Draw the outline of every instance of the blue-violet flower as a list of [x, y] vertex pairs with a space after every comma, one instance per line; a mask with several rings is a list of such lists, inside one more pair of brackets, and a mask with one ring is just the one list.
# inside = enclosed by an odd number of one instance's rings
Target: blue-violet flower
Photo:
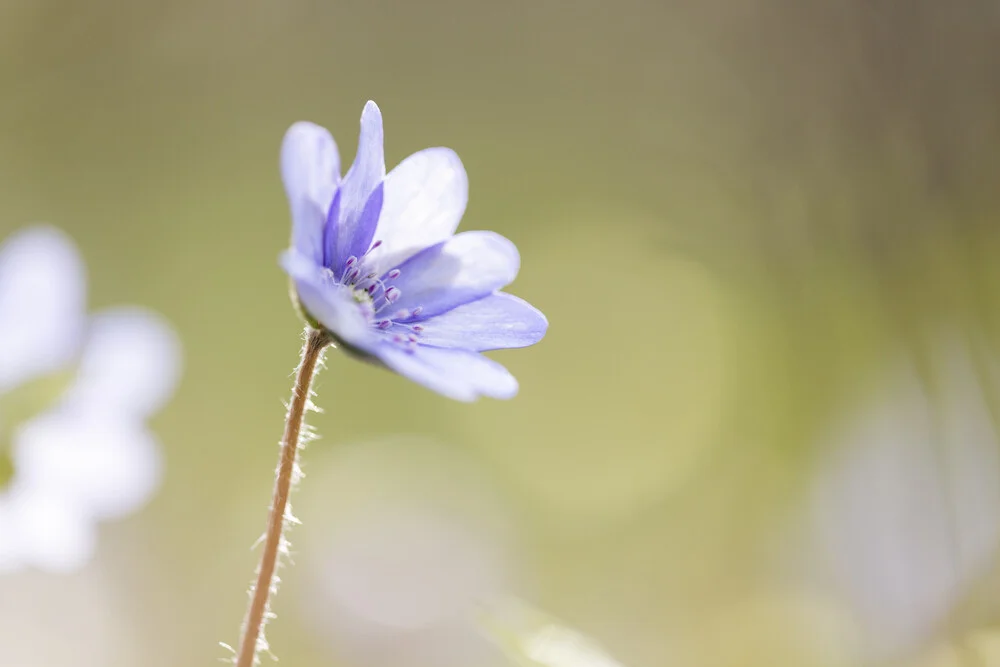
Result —
[[308, 122], [296, 122], [285, 135], [281, 153], [281, 171], [293, 218], [291, 248], [282, 255], [280, 263], [293, 280], [297, 302], [307, 321], [325, 330], [349, 352], [382, 365], [450, 398], [469, 401], [481, 395], [509, 399], [517, 393], [517, 381], [504, 367], [479, 353], [486, 350], [523, 347], [539, 342], [548, 327], [545, 316], [525, 301], [499, 290], [514, 280], [520, 266], [517, 248], [504, 237], [484, 230], [454, 234], [467, 205], [468, 179], [459, 157], [448, 148], [429, 148], [411, 155], [386, 175], [383, 151], [383, 130], [380, 109], [369, 101], [362, 112], [358, 151], [348, 172], [341, 180], [338, 150], [331, 134], [323, 128]]

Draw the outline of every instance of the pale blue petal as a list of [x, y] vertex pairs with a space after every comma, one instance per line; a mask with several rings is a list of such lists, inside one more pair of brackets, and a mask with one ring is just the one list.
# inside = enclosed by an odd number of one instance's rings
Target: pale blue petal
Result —
[[531, 346], [541, 340], [547, 330], [548, 322], [542, 313], [522, 299], [506, 293], [497, 293], [458, 307], [420, 323], [424, 330], [419, 335], [420, 343], [432, 346], [480, 351]]
[[339, 157], [334, 139], [326, 129], [309, 122], [297, 122], [289, 128], [284, 137], [280, 157], [282, 178], [290, 206], [292, 221], [292, 246], [305, 256], [319, 263], [323, 261], [323, 233], [327, 214], [339, 177]]
[[369, 197], [385, 176], [385, 166], [383, 148], [383, 130], [381, 112], [374, 102], [369, 101], [364, 108], [361, 118], [358, 150], [355, 159], [342, 184], [341, 210], [340, 227], [338, 233], [337, 251], [335, 267], [341, 267], [350, 255], [349, 249], [356, 245], [354, 240], [363, 219], [363, 212]]
[[293, 280], [300, 303], [307, 313], [321, 325], [342, 341], [358, 347], [365, 347], [371, 344], [375, 334], [348, 289], [336, 284], [331, 273], [294, 250], [289, 250], [282, 254], [280, 260], [281, 265]]
[[[348, 247], [342, 252], [337, 253], [345, 263], [350, 256], [361, 258], [371, 246], [383, 202], [383, 183], [379, 183], [371, 194], [357, 221], [356, 229]], [[344, 264], [336, 264], [339, 274], [339, 269]], [[371, 265], [366, 263], [366, 268]]]
[[162, 316], [142, 308], [119, 306], [102, 311], [91, 318], [84, 347], [78, 365], [75, 380], [66, 393], [64, 401], [75, 405], [92, 415], [124, 416], [145, 418], [159, 410], [172, 395], [180, 377], [182, 354], [180, 341], [175, 331]]
[[486, 296], [510, 283], [516, 276], [519, 269], [519, 255], [513, 243], [500, 235], [485, 230], [462, 233], [420, 252], [399, 266], [400, 276], [391, 284], [400, 290], [401, 296], [392, 307], [393, 311], [421, 309], [421, 318], [425, 319]]
[[465, 170], [459, 158], [452, 150], [445, 148], [429, 148], [407, 157], [386, 176], [384, 200], [375, 238], [383, 243], [369, 255], [369, 264], [377, 269], [388, 269], [401, 263], [419, 251], [447, 239], [454, 234], [465, 210], [468, 198], [468, 182]]
[[386, 341], [372, 351], [388, 368], [444, 396], [461, 401], [473, 401], [480, 395], [500, 399], [511, 399], [517, 394], [518, 384], [515, 378], [501, 365], [477, 353], [468, 351], [421, 346], [410, 352]]
[[323, 246], [324, 250], [323, 255], [322, 266], [333, 268], [335, 261], [339, 227], [340, 209], [340, 203], [342, 194], [342, 190], [338, 188], [334, 196], [328, 211], [323, 234]]
[[57, 370], [71, 362], [80, 349], [85, 322], [86, 280], [85, 267], [71, 239], [58, 229], [45, 225], [37, 225], [16, 232], [0, 243], [0, 394], [32, 377]]

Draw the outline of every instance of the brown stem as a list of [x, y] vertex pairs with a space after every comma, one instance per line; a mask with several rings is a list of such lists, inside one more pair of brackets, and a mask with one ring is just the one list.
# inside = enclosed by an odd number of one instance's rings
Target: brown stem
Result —
[[300, 434], [308, 404], [312, 379], [323, 350], [331, 341], [325, 333], [313, 330], [309, 332], [302, 350], [302, 355], [288, 412], [276, 476], [263, 551], [258, 569], [256, 582], [252, 590], [252, 598], [243, 626], [242, 635], [235, 663], [236, 667], [251, 667], [255, 664], [262, 630], [268, 615], [268, 599], [273, 590], [273, 578], [282, 544], [288, 499], [296, 468], [296, 455], [300, 439]]

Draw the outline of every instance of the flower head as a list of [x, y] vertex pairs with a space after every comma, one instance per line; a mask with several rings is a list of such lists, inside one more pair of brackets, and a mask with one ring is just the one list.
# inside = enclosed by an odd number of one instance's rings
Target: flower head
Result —
[[158, 315], [133, 307], [112, 308], [87, 318], [85, 308], [84, 267], [71, 241], [55, 228], [40, 226], [19, 231], [0, 245], [0, 461], [7, 462], [0, 474], [0, 572], [32, 566], [55, 571], [73, 570], [86, 563], [95, 546], [97, 523], [130, 514], [145, 504], [159, 484], [161, 467], [159, 446], [144, 422], [171, 396], [179, 371], [179, 346], [173, 331]]
[[292, 216], [292, 247], [282, 255], [281, 264], [293, 280], [297, 302], [310, 323], [328, 331], [345, 348], [454, 399], [471, 401], [480, 395], [509, 399], [517, 393], [517, 382], [505, 368], [479, 353], [486, 350], [522, 347], [539, 342], [548, 327], [545, 317], [531, 305], [499, 290], [514, 280], [519, 268], [519, 255], [511, 241], [489, 231], [455, 233], [467, 203], [468, 182], [462, 163], [451, 149], [431, 148], [416, 152], [386, 175], [381, 114], [374, 102], [368, 102], [362, 113], [358, 152], [347, 174], [341, 179], [338, 152], [330, 132], [312, 123], [298, 122], [286, 132], [281, 153], [281, 168]]

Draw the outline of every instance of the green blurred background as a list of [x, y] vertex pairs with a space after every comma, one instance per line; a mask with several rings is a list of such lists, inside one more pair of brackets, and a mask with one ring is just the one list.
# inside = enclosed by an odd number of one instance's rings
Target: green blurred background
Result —
[[[324, 577], [350, 551], [352, 535], [379, 554], [408, 553], [406, 512], [418, 507], [458, 522], [454, 549], [435, 541], [424, 566], [385, 565], [401, 579], [375, 578], [383, 611], [463, 588], [447, 575], [473, 561], [487, 590], [513, 595], [597, 640], [625, 666], [862, 665], [879, 661], [1000, 666], [991, 567], [979, 567], [914, 640], [888, 658], [866, 648], [879, 630], [820, 574], [803, 512], [824, 445], [902, 355], [926, 387], [935, 387], [942, 329], [973, 362], [978, 392], [992, 408], [1000, 294], [1000, 5], [984, 1], [603, 0], [422, 1], [227, 0], [151, 2], [0, 0], [0, 237], [34, 220], [58, 224], [77, 241], [89, 268], [91, 308], [138, 302], [166, 314], [183, 338], [186, 371], [175, 399], [154, 421], [168, 465], [163, 489], [142, 514], [102, 527], [98, 558], [78, 575], [31, 574], [0, 579], [0, 666], [215, 665], [237, 638], [266, 509], [300, 332], [276, 258], [289, 240], [288, 213], [276, 165], [281, 136], [290, 123], [306, 118], [330, 128], [349, 163], [363, 103], [373, 98], [384, 111], [387, 165], [427, 146], [447, 145], [461, 155], [470, 176], [470, 203], [461, 229], [495, 229], [519, 245], [523, 270], [511, 290], [544, 310], [552, 326], [541, 345], [496, 355], [520, 379], [522, 393], [512, 402], [451, 403], [415, 385], [331, 352], [318, 383], [317, 441], [304, 454], [305, 480], [293, 503], [304, 524], [292, 533], [296, 565], [286, 570], [267, 637], [285, 665], [516, 665], [416, 622], [393, 630], [325, 594]], [[551, 667], [592, 667], [600, 663], [566, 660]], [[432, 588], [407, 594], [416, 577]], [[974, 510], [1000, 522], [1000, 508]]]

